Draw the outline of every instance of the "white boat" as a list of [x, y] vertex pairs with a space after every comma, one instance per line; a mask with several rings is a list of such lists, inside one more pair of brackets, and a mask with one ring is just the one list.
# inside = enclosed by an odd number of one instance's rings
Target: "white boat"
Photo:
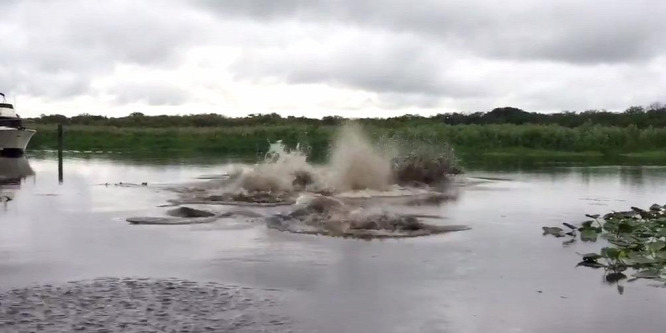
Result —
[[22, 119], [17, 115], [12, 104], [8, 103], [7, 102], [4, 94], [0, 93], [2, 99], [2, 103], [0, 103], [0, 156], [21, 156], [26, 149], [30, 140], [37, 131], [30, 129], [26, 129], [23, 125]]

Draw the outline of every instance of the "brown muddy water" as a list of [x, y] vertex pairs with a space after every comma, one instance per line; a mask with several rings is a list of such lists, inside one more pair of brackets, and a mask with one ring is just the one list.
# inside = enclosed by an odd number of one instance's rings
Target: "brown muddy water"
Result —
[[[408, 239], [360, 240], [288, 233], [267, 228], [265, 223], [240, 217], [222, 219], [210, 224], [182, 225], [131, 225], [124, 220], [131, 216], [160, 216], [173, 207], [159, 207], [175, 197], [172, 187], [206, 181], [198, 178], [230, 171], [231, 164], [202, 159], [171, 162], [161, 161], [68, 156], [65, 165], [65, 182], [58, 184], [56, 161], [48, 155], [0, 162], [0, 284], [0, 332], [9, 332], [39, 324], [42, 332], [68, 329], [126, 331], [209, 330], [213, 331], [378, 332], [662, 332], [666, 327], [666, 289], [652, 287], [646, 281], [626, 282], [624, 294], [619, 296], [614, 285], [605, 284], [601, 271], [575, 267], [578, 254], [598, 250], [604, 244], [578, 243], [564, 248], [560, 239], [541, 236], [541, 227], [582, 221], [585, 213], [600, 213], [666, 202], [666, 166], [596, 166], [548, 164], [526, 168], [468, 167], [457, 199], [437, 205], [383, 206], [386, 211], [443, 217], [427, 221], [436, 225], [468, 225], [471, 230]], [[89, 301], [108, 300], [108, 307], [87, 307], [72, 295], [82, 295]], [[61, 308], [57, 324], [44, 320], [49, 306]], [[289, 207], [249, 208], [261, 214], [285, 212]], [[118, 301], [131, 295], [133, 304]], [[30, 315], [39, 312], [41, 317], [32, 320]], [[235, 209], [220, 205], [219, 210]]]

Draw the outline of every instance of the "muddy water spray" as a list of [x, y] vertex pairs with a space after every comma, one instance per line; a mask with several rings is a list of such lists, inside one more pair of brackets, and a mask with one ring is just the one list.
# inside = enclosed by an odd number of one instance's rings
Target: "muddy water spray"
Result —
[[337, 193], [352, 190], [368, 189], [382, 191], [387, 189], [391, 183], [391, 168], [390, 159], [382, 154], [372, 145], [364, 134], [360, 126], [351, 123], [342, 127], [338, 132], [333, 146], [330, 160], [327, 164], [320, 166], [315, 166], [308, 163], [306, 154], [299, 149], [289, 150], [280, 142], [272, 144], [263, 162], [243, 172], [239, 186], [246, 191], [289, 192], [301, 189], [296, 187], [304, 187], [309, 191]]

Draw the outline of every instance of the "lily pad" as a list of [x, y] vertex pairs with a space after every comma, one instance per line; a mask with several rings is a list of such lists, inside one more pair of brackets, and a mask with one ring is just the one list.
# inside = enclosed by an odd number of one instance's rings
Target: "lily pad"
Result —
[[616, 284], [619, 293], [624, 293], [624, 287], [620, 285], [619, 281], [627, 279], [627, 275], [631, 275], [631, 281], [641, 278], [666, 283], [666, 207], [655, 204], [648, 211], [633, 206], [631, 211], [623, 212], [614, 212], [604, 215], [603, 219], [599, 219], [599, 215], [585, 215], [589, 218], [595, 219], [582, 222], [579, 228], [569, 223], [562, 223], [565, 227], [572, 230], [565, 233], [561, 228], [554, 228], [544, 227], [544, 234], [550, 234], [560, 237], [564, 234], [570, 236], [567, 241], [563, 242], [564, 247], [570, 245], [579, 239], [585, 242], [596, 242], [600, 236], [608, 242], [608, 246], [602, 248], [599, 253], [591, 253], [581, 254], [582, 260], [576, 265], [594, 268], [604, 268], [604, 280], [609, 283]]
[[592, 229], [586, 229], [582, 231], [580, 235], [582, 241], [587, 242], [594, 242], [597, 240], [598, 234], [596, 230]]
[[656, 279], [660, 278], [660, 275], [658, 271], [650, 270], [642, 270], [644, 271], [640, 271], [632, 275], [635, 278], [652, 279]]
[[581, 226], [578, 230], [582, 231], [583, 230], [587, 229], [592, 228], [592, 223], [595, 221], [586, 221], [582, 223]]
[[581, 255], [584, 261], [589, 261], [587, 262], [596, 261], [602, 258], [602, 256], [596, 253], [587, 253]]
[[662, 240], [660, 240], [649, 244], [648, 247], [651, 251], [657, 252], [665, 248], [666, 248], [666, 242]]
[[642, 209], [637, 207], [631, 206], [633, 207], [630, 207], [634, 212], [641, 213], [646, 211]]
[[565, 235], [564, 231], [562, 228], [556, 227], [542, 227], [543, 231], [543, 235], [552, 235], [556, 237], [564, 237]]
[[576, 238], [574, 237], [573, 237], [568, 240], [562, 242], [564, 243], [561, 243], [565, 246], [571, 245], [572, 244], [576, 242]]
[[611, 247], [605, 247], [601, 249], [601, 256], [602, 256], [609, 259], [618, 259], [619, 256], [621, 252], [619, 249]]
[[613, 272], [605, 275], [605, 279], [608, 283], [612, 283], [617, 282], [621, 280], [625, 279], [628, 277], [624, 274], [619, 272]]
[[592, 268], [596, 269], [601, 268], [607, 267], [606, 266], [600, 263], [593, 261], [581, 261], [575, 266], [583, 266]]
[[565, 222], [562, 224], [569, 228], [573, 230], [577, 230], [579, 228], [575, 226], [566, 222]]
[[655, 260], [644, 256], [644, 255], [639, 254], [634, 252], [629, 255], [629, 259], [632, 263], [637, 264], [643, 264], [641, 265], [651, 264], [655, 263]]

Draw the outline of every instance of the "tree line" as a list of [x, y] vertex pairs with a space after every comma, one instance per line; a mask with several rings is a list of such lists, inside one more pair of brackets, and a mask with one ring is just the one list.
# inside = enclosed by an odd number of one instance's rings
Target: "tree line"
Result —
[[[358, 119], [362, 124], [389, 128], [413, 125], [438, 123], [452, 125], [512, 124], [529, 124], [556, 125], [571, 128], [587, 125], [614, 126], [618, 127], [659, 128], [666, 127], [666, 105], [655, 103], [647, 107], [633, 106], [622, 112], [615, 112], [604, 110], [589, 110], [581, 112], [566, 111], [555, 113], [545, 113], [529, 112], [513, 107], [496, 108], [488, 112], [459, 113], [461, 112], [439, 114], [429, 117], [412, 114], [388, 118], [366, 118]], [[38, 124], [88, 125], [93, 126], [166, 128], [173, 127], [234, 127], [273, 126], [277, 125], [334, 126], [349, 120], [338, 116], [327, 116], [322, 119], [290, 116], [283, 117], [275, 113], [267, 114], [252, 114], [246, 117], [235, 118], [217, 114], [168, 115], [149, 116], [136, 112], [124, 117], [110, 117], [86, 114], [70, 117], [58, 114], [41, 116], [29, 119]]]

